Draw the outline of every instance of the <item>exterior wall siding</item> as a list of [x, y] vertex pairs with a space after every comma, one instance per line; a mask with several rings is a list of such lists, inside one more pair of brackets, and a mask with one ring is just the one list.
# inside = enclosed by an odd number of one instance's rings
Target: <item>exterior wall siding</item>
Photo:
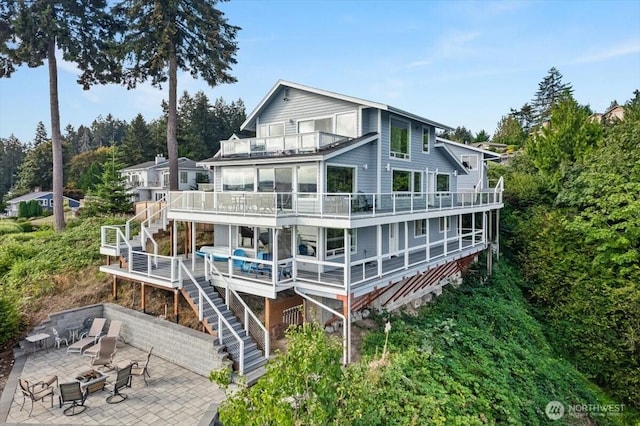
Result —
[[[358, 111], [359, 105], [337, 99], [330, 98], [317, 94], [307, 92], [292, 88], [280, 88], [274, 95], [270, 103], [265, 106], [257, 119], [257, 124], [276, 123], [285, 123], [285, 134], [291, 134], [298, 133], [297, 126], [297, 121], [303, 119], [319, 118], [330, 116], [337, 113], [353, 111]], [[285, 89], [287, 92], [285, 102]], [[359, 121], [356, 127], [359, 128]]]
[[446, 144], [449, 148], [456, 156], [460, 160], [462, 155], [476, 155], [478, 159], [478, 168], [475, 170], [468, 170], [468, 174], [458, 174], [458, 191], [468, 191], [472, 192], [477, 184], [481, 177], [485, 180], [483, 170], [484, 172], [484, 163], [482, 160], [483, 154], [473, 150], [465, 148], [464, 145], [450, 144]]
[[[324, 169], [326, 172], [326, 165], [353, 165], [356, 169], [356, 191], [367, 193], [375, 192], [376, 188], [377, 159], [376, 156], [377, 143], [371, 143], [352, 150], [326, 161]], [[362, 166], [367, 163], [367, 170]]]

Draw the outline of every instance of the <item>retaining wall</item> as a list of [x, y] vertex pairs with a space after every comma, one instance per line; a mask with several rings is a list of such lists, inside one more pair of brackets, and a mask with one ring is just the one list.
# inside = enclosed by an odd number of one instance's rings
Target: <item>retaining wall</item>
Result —
[[[208, 377], [210, 371], [232, 364], [222, 346], [215, 345], [215, 337], [178, 324], [161, 319], [111, 303], [105, 303], [76, 308], [52, 314], [32, 331], [31, 335], [42, 332], [52, 336], [49, 340], [47, 347], [54, 345], [53, 334], [51, 328], [55, 327], [62, 337], [67, 337], [67, 330], [76, 327], [80, 328], [86, 318], [102, 317], [108, 319], [103, 331], [106, 333], [111, 320], [119, 320], [123, 322], [120, 334], [126, 343], [147, 352], [153, 346], [153, 355], [157, 356], [197, 374]], [[23, 341], [20, 346], [25, 350], [29, 349], [29, 342]], [[69, 356], [78, 356], [71, 353]], [[117, 353], [114, 359], [118, 360]]]

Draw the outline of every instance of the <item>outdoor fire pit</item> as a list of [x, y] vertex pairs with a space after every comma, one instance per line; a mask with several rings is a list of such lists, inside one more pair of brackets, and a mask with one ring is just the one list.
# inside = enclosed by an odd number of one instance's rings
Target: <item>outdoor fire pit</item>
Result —
[[82, 390], [86, 389], [89, 394], [104, 389], [108, 375], [102, 374], [101, 372], [94, 370], [89, 370], [79, 374], [75, 379], [80, 382]]

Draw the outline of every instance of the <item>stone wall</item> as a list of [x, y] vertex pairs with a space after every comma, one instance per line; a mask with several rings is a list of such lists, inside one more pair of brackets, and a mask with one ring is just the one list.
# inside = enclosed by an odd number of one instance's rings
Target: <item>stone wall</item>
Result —
[[[147, 352], [153, 346], [153, 355], [157, 356], [195, 373], [207, 377], [211, 370], [232, 364], [222, 347], [215, 345], [215, 337], [181, 325], [161, 319], [111, 303], [104, 303], [67, 310], [49, 315], [48, 319], [33, 329], [30, 334], [43, 333], [51, 335], [47, 346], [51, 347], [55, 344], [53, 338], [52, 327], [56, 328], [62, 337], [67, 337], [67, 331], [72, 328], [81, 328], [85, 319], [101, 317], [106, 318], [107, 322], [103, 330], [106, 334], [111, 320], [122, 320], [121, 336], [126, 343]], [[25, 350], [29, 349], [29, 342], [23, 341], [20, 346]]]

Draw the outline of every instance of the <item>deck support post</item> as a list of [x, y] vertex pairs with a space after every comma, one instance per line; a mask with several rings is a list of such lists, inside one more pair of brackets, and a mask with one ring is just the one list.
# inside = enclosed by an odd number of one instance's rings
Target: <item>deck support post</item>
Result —
[[[271, 310], [272, 308], [271, 303], [271, 299], [265, 296], [264, 301], [264, 317], [265, 327], [269, 333], [269, 339], [271, 335], [270, 329], [271, 327]], [[273, 270], [276, 270], [277, 267], [274, 264]], [[275, 273], [272, 274], [275, 275]]]
[[141, 282], [141, 306], [143, 313], [146, 313], [146, 300], [145, 283], [143, 282]]
[[184, 250], [185, 258], [188, 259], [189, 254], [191, 229], [191, 222], [185, 222], [184, 225]]
[[179, 291], [178, 289], [174, 289], [174, 312], [175, 322], [178, 323], [179, 323], [179, 308], [178, 310], [179, 304]]
[[115, 300], [117, 301], [118, 300], [117, 287], [117, 277], [118, 276], [114, 275], [112, 277], [112, 295], [114, 299]]

